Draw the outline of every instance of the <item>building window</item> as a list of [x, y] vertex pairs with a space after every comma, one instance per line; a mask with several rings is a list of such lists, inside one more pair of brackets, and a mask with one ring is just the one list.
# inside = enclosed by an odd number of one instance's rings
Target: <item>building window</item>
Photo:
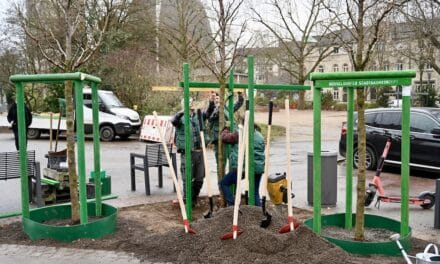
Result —
[[324, 66], [320, 65], [318, 67], [318, 72], [324, 72]]
[[333, 99], [335, 100], [339, 100], [339, 89], [338, 88], [334, 88], [333, 91]]
[[344, 72], [348, 72], [348, 65], [347, 64], [343, 64], [343, 70]]
[[397, 63], [396, 66], [396, 70], [403, 70], [403, 64], [401, 63]]
[[339, 47], [334, 47], [333, 49], [333, 53], [338, 54], [339, 52]]
[[336, 64], [333, 65], [333, 70], [334, 72], [338, 72], [339, 70], [339, 66]]
[[414, 81], [414, 85], [416, 86], [416, 92], [419, 93], [423, 93], [427, 91], [429, 89], [435, 89], [436, 87], [435, 80], [422, 80], [422, 84], [420, 84], [420, 81]]

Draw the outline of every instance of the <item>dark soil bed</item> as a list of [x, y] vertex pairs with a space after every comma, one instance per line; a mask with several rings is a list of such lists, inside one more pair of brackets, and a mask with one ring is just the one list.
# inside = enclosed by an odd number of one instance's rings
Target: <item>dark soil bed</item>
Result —
[[[43, 224], [47, 225], [56, 226], [63, 226], [67, 227], [68, 226], [72, 226], [72, 222], [71, 219], [50, 219], [46, 221], [43, 221]], [[88, 220], [89, 223], [94, 222], [102, 218], [94, 216], [90, 216], [89, 215]]]
[[[386, 242], [390, 241], [390, 236], [396, 233], [389, 230], [380, 228], [365, 228], [364, 235], [364, 242]], [[322, 235], [330, 237], [334, 237], [343, 240], [353, 240], [354, 236], [354, 230], [348, 230], [341, 227], [335, 226], [326, 226], [322, 228]]]
[[[259, 228], [262, 217], [261, 207], [241, 206], [239, 220], [239, 228], [244, 232], [235, 240], [220, 240], [221, 236], [232, 231], [232, 208], [227, 208], [214, 212], [214, 218], [204, 220], [202, 216], [207, 204], [193, 210], [193, 216], [196, 220], [190, 225], [198, 233], [194, 235], [185, 234], [181, 219], [179, 208], [170, 202], [166, 202], [123, 208], [118, 211], [117, 230], [114, 234], [98, 240], [88, 239], [83, 239], [68, 243], [59, 242], [47, 239], [32, 241], [23, 233], [20, 221], [4, 224], [0, 223], [0, 243], [7, 244], [41, 245], [48, 246], [108, 250], [133, 253], [140, 259], [151, 261], [180, 263], [328, 263], [404, 263], [403, 258], [397, 257], [374, 256], [366, 257], [351, 255], [316, 235], [306, 227], [302, 226], [293, 232], [285, 234], [278, 234], [279, 228], [287, 223], [287, 215], [270, 209], [272, 216], [272, 224], [266, 229]], [[300, 222], [312, 216], [310, 211], [294, 208], [294, 215]], [[411, 243], [417, 246], [411, 253], [421, 252], [429, 242], [415, 240]]]

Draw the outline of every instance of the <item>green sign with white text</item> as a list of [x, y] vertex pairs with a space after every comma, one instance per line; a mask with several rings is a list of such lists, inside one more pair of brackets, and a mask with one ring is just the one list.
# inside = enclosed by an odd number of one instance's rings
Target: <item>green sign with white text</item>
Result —
[[411, 85], [411, 78], [383, 78], [379, 79], [351, 79], [329, 80], [315, 80], [315, 87], [318, 88], [342, 87], [373, 87], [384, 86]]

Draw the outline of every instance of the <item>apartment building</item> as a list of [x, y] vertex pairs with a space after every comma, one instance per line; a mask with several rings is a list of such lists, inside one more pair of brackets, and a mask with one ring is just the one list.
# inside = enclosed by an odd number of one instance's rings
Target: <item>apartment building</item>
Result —
[[[429, 63], [429, 55], [438, 61], [440, 57], [440, 51], [431, 49], [426, 50], [426, 46], [428, 40], [420, 38], [413, 28], [407, 24], [403, 23], [396, 24], [391, 24], [387, 27], [382, 39], [378, 41], [371, 56], [371, 60], [367, 68], [369, 70], [384, 71], [393, 70], [405, 70], [412, 69], [417, 71], [417, 75], [413, 80], [413, 98], [419, 98], [427, 95], [427, 89], [434, 88], [437, 95], [440, 93], [440, 75], [432, 69]], [[256, 83], [289, 83], [294, 84], [298, 82], [283, 70], [278, 59], [283, 54], [283, 48], [280, 44], [278, 47], [249, 48], [243, 51], [243, 54], [250, 54], [255, 56], [255, 78]], [[306, 70], [311, 68], [316, 62], [318, 57], [319, 49], [328, 48], [330, 55], [320, 62], [315, 69], [316, 72], [344, 72], [353, 71], [353, 65], [347, 51], [341, 44], [336, 41], [327, 41], [322, 37], [316, 37], [315, 41], [311, 41], [310, 45], [317, 47], [312, 55], [308, 57], [305, 64]], [[327, 88], [322, 90], [325, 92], [330, 91], [335, 101], [342, 102], [346, 102], [347, 98], [347, 90], [341, 87], [339, 88]], [[369, 88], [367, 92], [367, 100], [374, 102], [377, 98], [378, 91], [381, 87]], [[393, 87], [393, 91], [389, 92], [389, 100], [400, 99], [400, 87]], [[312, 95], [310, 91], [306, 95], [306, 101], [312, 101]], [[240, 65], [245, 65], [245, 59], [240, 61]], [[243, 71], [247, 70], [241, 66]]]

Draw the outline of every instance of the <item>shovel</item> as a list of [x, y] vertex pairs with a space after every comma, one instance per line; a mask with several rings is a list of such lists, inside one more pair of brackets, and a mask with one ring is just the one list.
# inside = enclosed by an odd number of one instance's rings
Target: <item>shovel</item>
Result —
[[271, 127], [272, 121], [273, 103], [271, 100], [269, 103], [269, 114], [267, 132], [267, 138], [265, 152], [265, 165], [264, 172], [262, 180], [262, 189], [263, 191], [262, 202], [261, 202], [263, 214], [263, 219], [261, 220], [260, 227], [265, 228], [266, 228], [270, 225], [272, 216], [266, 211], [266, 205], [267, 187], [267, 183], [269, 171], [270, 151], [270, 145]]
[[[221, 239], [224, 240], [233, 238], [234, 240], [244, 231], [238, 230], [238, 218], [239, 208], [241, 200], [241, 175], [243, 170], [243, 166], [244, 152], [246, 142], [244, 140], [243, 132], [243, 128], [240, 124], [238, 132], [239, 133], [238, 152], [237, 176], [236, 191], [235, 196], [234, 207], [233, 218], [232, 233], [228, 233], [222, 236]], [[244, 125], [246, 128], [248, 120], [248, 117], [249, 116], [245, 115], [245, 123]]]
[[287, 125], [286, 130], [286, 145], [287, 167], [287, 173], [286, 177], [287, 183], [287, 195], [288, 217], [288, 223], [280, 228], [279, 233], [286, 233], [292, 231], [299, 226], [299, 222], [298, 224], [293, 217], [292, 204], [292, 199], [291, 190], [292, 182], [291, 167], [290, 158], [291, 154], [290, 143], [290, 116], [289, 101], [287, 98], [285, 101], [285, 109], [287, 117], [286, 118]]
[[399, 240], [400, 239], [400, 235], [398, 234], [394, 234], [390, 236], [390, 240], [395, 241], [405, 260], [407, 264], [412, 264], [412, 262], [409, 258], [409, 257], [402, 246]]
[[180, 190], [180, 185], [174, 170], [173, 163], [170, 156], [163, 134], [162, 129], [159, 128], [158, 123], [158, 119], [156, 111], [154, 111], [153, 114], [155, 118], [155, 125], [159, 132], [160, 138], [167, 160], [170, 169], [172, 173], [172, 177], [175, 188], [177, 195], [178, 200], [181, 211], [185, 233], [195, 234], [196, 232], [190, 227], [186, 212], [181, 189]]
[[213, 214], [213, 210], [214, 204], [212, 195], [211, 184], [208, 165], [206, 151], [205, 141], [203, 127], [202, 114], [200, 109], [197, 110], [198, 120], [199, 118], [200, 134], [201, 142], [203, 154], [203, 159], [205, 172], [205, 176], [209, 201], [209, 210], [208, 212], [204, 214], [204, 218], [211, 218]]

